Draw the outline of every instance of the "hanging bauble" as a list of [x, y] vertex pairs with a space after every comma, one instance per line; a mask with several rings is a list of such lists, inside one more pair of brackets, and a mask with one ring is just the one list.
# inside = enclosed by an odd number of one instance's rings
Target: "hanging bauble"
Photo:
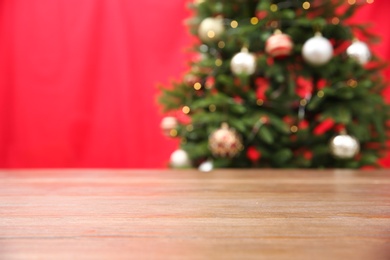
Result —
[[208, 172], [212, 171], [214, 167], [213, 162], [214, 161], [208, 160], [206, 161], [205, 161], [199, 165], [198, 170], [202, 172]]
[[333, 56], [333, 49], [332, 45], [329, 40], [323, 37], [320, 33], [316, 33], [315, 36], [307, 40], [304, 44], [302, 48], [302, 55], [305, 61], [310, 64], [316, 66], [323, 65], [330, 61]]
[[219, 40], [225, 29], [224, 30], [223, 18], [221, 17], [208, 17], [203, 20], [200, 24], [198, 30], [198, 34], [201, 40], [205, 42], [214, 42]]
[[170, 166], [174, 168], [184, 168], [189, 167], [191, 166], [191, 162], [187, 153], [187, 152], [181, 149], [178, 149], [171, 154], [170, 159]]
[[330, 146], [330, 150], [333, 156], [340, 159], [348, 159], [352, 158], [359, 152], [360, 148], [360, 147], [359, 143], [357, 139], [349, 135], [345, 134], [340, 134], [331, 139]]
[[164, 134], [164, 135], [168, 136], [172, 136], [172, 130], [174, 130], [177, 128], [178, 122], [176, 118], [171, 116], [168, 116], [163, 118], [160, 124], [160, 126]]
[[240, 137], [234, 130], [230, 129], [226, 123], [224, 123], [221, 128], [217, 129], [210, 135], [209, 140], [209, 147], [213, 155], [217, 157], [228, 157], [230, 158], [236, 156], [243, 148], [242, 141]]
[[241, 52], [235, 54], [231, 60], [230, 67], [232, 72], [236, 75], [253, 75], [256, 70], [256, 58], [254, 54], [249, 52], [247, 48], [242, 48]]
[[358, 40], [355, 40], [347, 49], [346, 51], [348, 56], [356, 60], [359, 64], [363, 65], [367, 63], [370, 59], [371, 57], [371, 53], [369, 48], [366, 43], [363, 42]]
[[265, 46], [265, 51], [270, 55], [275, 58], [288, 56], [291, 54], [293, 47], [293, 43], [289, 35], [285, 34], [284, 34], [279, 30], [277, 30], [272, 36], [267, 39]]

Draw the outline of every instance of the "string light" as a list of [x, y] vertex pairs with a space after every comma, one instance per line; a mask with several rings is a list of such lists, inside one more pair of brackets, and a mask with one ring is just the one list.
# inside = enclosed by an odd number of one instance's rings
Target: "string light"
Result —
[[278, 26], [278, 21], [272, 21], [270, 24], [271, 27], [273, 28], [277, 28]]
[[216, 66], [220, 67], [223, 63], [224, 62], [220, 59], [216, 59], [215, 64]]
[[199, 90], [203, 87], [202, 86], [199, 82], [196, 82], [193, 87], [194, 87], [195, 90]]
[[257, 17], [252, 17], [250, 21], [252, 25], [254, 25], [258, 24], [259, 20]]
[[198, 5], [204, 2], [206, 0], [195, 0], [195, 4]]
[[305, 1], [302, 5], [303, 9], [308, 10], [310, 7], [310, 3], [306, 1], [306, 3]]
[[179, 134], [178, 133], [176, 129], [171, 129], [169, 134], [170, 134], [171, 137], [175, 137]]
[[185, 106], [182, 108], [182, 112], [185, 114], [189, 114], [191, 109], [187, 106]]
[[230, 24], [232, 28], [237, 28], [238, 26], [238, 22], [235, 20], [233, 20]]
[[334, 17], [334, 19], [333, 17], [331, 21], [333, 25], [335, 25], [339, 24], [340, 21], [338, 17]]
[[192, 124], [190, 124], [186, 126], [186, 130], [189, 132], [193, 131], [194, 128]]
[[374, 3], [374, 0], [368, 0], [366, 1], [369, 5], [370, 4]]
[[264, 101], [260, 99], [259, 98], [256, 102], [256, 103], [258, 106], [262, 106], [264, 103]]
[[348, 4], [352, 5], [356, 4], [356, 0], [348, 0]]
[[215, 36], [215, 32], [211, 30], [207, 32], [207, 36], [211, 39], [213, 39]]
[[218, 47], [221, 49], [223, 49], [225, 46], [225, 42], [223, 41], [219, 41], [218, 43]]
[[272, 12], [276, 12], [278, 10], [278, 6], [276, 4], [272, 4], [270, 7], [270, 9]]
[[347, 85], [350, 87], [354, 88], [357, 87], [358, 84], [356, 80], [352, 79], [351, 79], [347, 81]]
[[298, 132], [298, 127], [294, 125], [295, 126], [291, 126], [290, 130], [292, 130], [290, 131], [294, 133]]
[[324, 93], [321, 89], [321, 91], [318, 91], [317, 96], [320, 98], [324, 97]]
[[209, 105], [209, 111], [211, 112], [215, 112], [216, 110], [216, 106], [214, 104], [210, 104], [212, 105]]
[[306, 106], [307, 104], [307, 100], [306, 99], [302, 99], [300, 102], [301, 107], [302, 106]]

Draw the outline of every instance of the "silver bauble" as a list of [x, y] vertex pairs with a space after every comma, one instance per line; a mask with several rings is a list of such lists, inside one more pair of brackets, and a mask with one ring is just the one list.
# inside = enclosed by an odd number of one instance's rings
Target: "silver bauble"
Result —
[[348, 159], [352, 158], [359, 152], [360, 148], [360, 147], [359, 143], [357, 139], [349, 135], [345, 134], [335, 136], [331, 141], [330, 144], [330, 150], [333, 156], [334, 156], [340, 159]]
[[366, 43], [356, 40], [348, 47], [346, 51], [348, 56], [356, 60], [359, 64], [363, 65], [365, 64], [369, 61], [371, 57], [371, 53], [369, 48]]
[[254, 54], [249, 52], [248, 49], [244, 48], [239, 53], [235, 54], [231, 60], [230, 67], [232, 72], [236, 75], [251, 75], [255, 73], [256, 69], [256, 58]]
[[214, 42], [219, 40], [225, 29], [224, 30], [223, 18], [221, 17], [208, 17], [203, 20], [200, 24], [198, 28], [198, 35], [203, 42]]
[[323, 37], [321, 34], [317, 33], [315, 36], [307, 40], [304, 44], [302, 48], [302, 55], [305, 61], [310, 64], [313, 65], [318, 66], [323, 65], [329, 62], [333, 56], [333, 47], [329, 40]]

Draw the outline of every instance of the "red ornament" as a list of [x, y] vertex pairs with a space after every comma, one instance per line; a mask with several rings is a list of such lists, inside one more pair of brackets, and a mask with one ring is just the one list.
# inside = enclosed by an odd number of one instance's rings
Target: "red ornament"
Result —
[[266, 96], [266, 91], [267, 91], [269, 87], [269, 83], [267, 79], [259, 77], [255, 81], [256, 87], [257, 85], [256, 91], [256, 95], [257, 99], [259, 99], [265, 101], [267, 99]]
[[308, 150], [305, 150], [303, 153], [303, 157], [307, 160], [311, 160], [313, 157], [313, 152]]
[[308, 128], [309, 126], [309, 124], [307, 120], [303, 120], [301, 121], [300, 121], [298, 125], [299, 129], [304, 130]]
[[182, 110], [181, 110], [174, 112], [174, 115], [177, 119], [180, 124], [186, 125], [191, 123], [192, 121], [191, 117], [188, 115], [182, 112]]
[[325, 132], [329, 130], [333, 127], [335, 123], [333, 119], [329, 118], [327, 118], [318, 125], [315, 127], [313, 131], [314, 135], [321, 135], [325, 133]]
[[341, 124], [338, 124], [334, 127], [336, 132], [341, 133], [345, 132], [345, 125]]
[[239, 104], [243, 104], [244, 101], [243, 98], [237, 95], [233, 97], [233, 99], [235, 102], [235, 103]]
[[276, 31], [272, 36], [267, 39], [265, 49], [268, 54], [275, 58], [288, 56], [291, 54], [293, 47], [293, 43], [289, 35], [281, 33], [280, 31]]
[[210, 76], [206, 79], [205, 86], [208, 90], [209, 89], [213, 88], [215, 84], [215, 78], [212, 76]]
[[267, 14], [268, 15], [267, 11], [263, 10], [259, 11], [256, 12], [256, 17], [260, 19], [262, 19], [266, 18]]
[[261, 157], [261, 153], [253, 146], [252, 146], [247, 149], [247, 154], [246, 154], [248, 158], [249, 159], [253, 162], [258, 161]]
[[293, 124], [295, 120], [291, 117], [291, 116], [287, 115], [282, 118], [282, 119], [286, 124], [291, 125]]
[[313, 85], [312, 80], [304, 78], [305, 77], [298, 77], [297, 80], [296, 89], [296, 93], [299, 97], [304, 98], [305, 98], [312, 93], [313, 89]]

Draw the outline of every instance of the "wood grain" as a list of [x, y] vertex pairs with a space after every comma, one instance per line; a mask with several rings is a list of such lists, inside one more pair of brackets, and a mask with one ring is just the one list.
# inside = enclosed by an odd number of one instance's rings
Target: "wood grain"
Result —
[[0, 171], [0, 259], [390, 259], [390, 175], [386, 170], [364, 171], [340, 170], [220, 170], [209, 173], [203, 173], [193, 170], [6, 170]]

